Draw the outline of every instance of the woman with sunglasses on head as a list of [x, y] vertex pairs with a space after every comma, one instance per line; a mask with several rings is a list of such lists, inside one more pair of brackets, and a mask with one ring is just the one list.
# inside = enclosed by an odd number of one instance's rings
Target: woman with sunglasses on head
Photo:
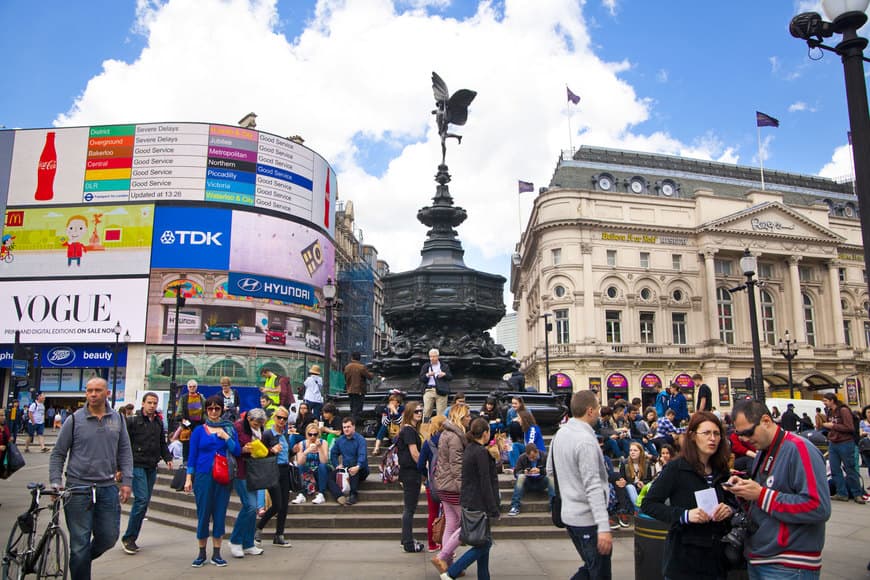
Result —
[[305, 438], [294, 446], [294, 451], [297, 465], [302, 479], [303, 489], [291, 503], [298, 505], [306, 502], [306, 495], [314, 495], [313, 504], [322, 504], [326, 501], [324, 495], [327, 489], [329, 477], [329, 447], [327, 442], [320, 438], [320, 426], [315, 422], [309, 422], [303, 432]]
[[417, 468], [417, 463], [422, 444], [419, 432], [419, 428], [423, 418], [423, 410], [418, 402], [410, 402], [405, 407], [402, 422], [402, 426], [397, 437], [397, 445], [399, 464], [399, 479], [403, 488], [402, 543], [405, 552], [413, 553], [424, 551], [424, 545], [413, 538], [413, 520], [419, 498], [422, 479], [422, 475]]
[[280, 450], [280, 445], [271, 431], [264, 426], [267, 420], [265, 411], [260, 408], [251, 408], [235, 424], [241, 450], [234, 487], [241, 501], [241, 508], [236, 518], [230, 540], [230, 552], [233, 557], [242, 558], [246, 555], [259, 555], [263, 553], [262, 549], [255, 545], [255, 533], [257, 513], [257, 491], [248, 489], [245, 459], [252, 457], [252, 448], [253, 442], [259, 440], [267, 448], [270, 455], [277, 454]]
[[277, 515], [275, 535], [272, 544], [281, 547], [291, 547], [291, 543], [284, 538], [285, 527], [289, 501], [290, 486], [289, 455], [290, 447], [287, 432], [287, 426], [289, 418], [289, 410], [283, 406], [279, 406], [271, 417], [273, 424], [270, 430], [280, 448], [277, 452], [277, 462], [279, 478], [275, 485], [268, 489], [271, 500], [271, 507], [262, 515], [257, 524], [255, 535], [255, 544], [259, 547], [261, 532], [272, 517]]
[[206, 419], [204, 424], [196, 427], [191, 434], [186, 479], [184, 489], [187, 493], [194, 491], [197, 514], [197, 537], [199, 553], [191, 566], [202, 567], [206, 562], [206, 546], [211, 525], [213, 550], [210, 562], [219, 567], [227, 566], [226, 560], [222, 558], [220, 549], [225, 529], [226, 512], [230, 495], [230, 485], [222, 485], [215, 482], [212, 473], [215, 456], [231, 454], [238, 457], [240, 450], [239, 440], [233, 424], [221, 418], [224, 411], [223, 396], [215, 395], [205, 401]]
[[[730, 477], [729, 465], [730, 449], [721, 421], [713, 413], [701, 411], [693, 414], [688, 425], [681, 454], [666, 464], [661, 474], [655, 479], [642, 503], [642, 512], [671, 526], [665, 544], [662, 571], [665, 578], [676, 580], [712, 579], [719, 580], [727, 577], [727, 566], [721, 539], [728, 532], [730, 519], [737, 509], [737, 499], [721, 485]], [[715, 493], [715, 506], [706, 511], [697, 506], [696, 493], [711, 490]]]

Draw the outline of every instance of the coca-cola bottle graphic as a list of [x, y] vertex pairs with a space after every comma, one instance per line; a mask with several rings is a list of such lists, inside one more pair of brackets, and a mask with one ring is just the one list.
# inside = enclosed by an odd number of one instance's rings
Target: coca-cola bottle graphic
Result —
[[39, 160], [37, 171], [37, 186], [34, 198], [38, 201], [45, 201], [53, 199], [54, 195], [53, 187], [55, 176], [57, 169], [57, 155], [55, 147], [55, 132], [51, 131], [46, 133], [46, 140], [41, 154]]
[[324, 225], [327, 229], [329, 228], [330, 206], [330, 170], [327, 168], [326, 182], [325, 187], [325, 196], [324, 219]]

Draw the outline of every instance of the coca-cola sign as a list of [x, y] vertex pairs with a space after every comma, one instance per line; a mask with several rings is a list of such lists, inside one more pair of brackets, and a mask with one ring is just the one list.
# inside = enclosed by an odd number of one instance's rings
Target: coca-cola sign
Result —
[[[114, 331], [116, 322], [120, 322], [125, 332], [130, 331], [131, 342], [144, 341], [144, 330], [147, 296], [148, 280], [144, 279], [54, 280], [0, 282], [0, 320], [4, 321], [0, 342], [13, 343], [15, 330], [20, 331], [22, 343], [85, 343], [114, 342], [116, 338]], [[59, 350], [54, 354], [62, 359], [63, 352]]]

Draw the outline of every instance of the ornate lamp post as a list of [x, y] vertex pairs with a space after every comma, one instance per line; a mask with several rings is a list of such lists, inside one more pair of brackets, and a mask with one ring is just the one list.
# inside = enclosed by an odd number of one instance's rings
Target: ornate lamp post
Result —
[[176, 291], [175, 310], [175, 319], [173, 341], [173, 347], [171, 368], [170, 389], [170, 397], [168, 411], [168, 417], [169, 425], [172, 426], [172, 422], [175, 418], [177, 407], [177, 392], [178, 388], [176, 380], [177, 364], [178, 336], [178, 332], [180, 308], [184, 306], [186, 301], [182, 294], [183, 285], [179, 283], [171, 288]]
[[757, 317], [757, 310], [755, 296], [755, 289], [758, 285], [758, 281], [754, 276], [757, 269], [757, 259], [750, 252], [747, 247], [739, 263], [746, 280], [745, 284], [729, 290], [733, 292], [747, 290], [750, 319], [753, 361], [752, 385], [753, 397], [760, 402], [764, 403], [765, 397], [760, 346]]
[[337, 288], [332, 279], [328, 278], [326, 283], [322, 288], [324, 298], [326, 318], [325, 356], [323, 382], [326, 393], [329, 393], [332, 352], [333, 316], [333, 310], [341, 307], [341, 301], [336, 299]]
[[787, 329], [784, 336], [784, 341], [781, 337], [778, 343], [777, 348], [785, 359], [787, 360], [788, 368], [788, 378], [790, 394], [790, 398], [794, 400], [794, 387], [792, 369], [792, 360], [797, 356], [798, 352], [795, 342], [790, 339], [790, 335]]
[[[112, 389], [111, 402], [112, 408], [115, 408], [116, 401], [117, 381], [118, 358], [119, 346], [119, 340], [123, 329], [118, 320], [113, 330], [116, 338], [113, 348], [113, 372]], [[131, 338], [128, 329], [124, 335], [125, 344], [129, 342]]]
[[[789, 29], [793, 36], [806, 41], [810, 48], [824, 49], [838, 54], [842, 60], [845, 79], [847, 104], [851, 130], [851, 138], [855, 179], [855, 191], [858, 201], [862, 236], [865, 241], [870, 239], [870, 142], [870, 119], [863, 61], [869, 61], [862, 52], [868, 46], [868, 40], [857, 35], [857, 31], [868, 21], [867, 10], [870, 0], [822, 0], [822, 7], [830, 22], [824, 21], [819, 13], [811, 12], [799, 14], [792, 19]], [[842, 34], [842, 41], [834, 47], [823, 44], [824, 38], [831, 38], [835, 34]], [[870, 273], [870, 253], [865, 252], [865, 269]]]
[[549, 313], [545, 313], [538, 318], [544, 318], [545, 324], [545, 363], [546, 385], [547, 391], [550, 392], [550, 375], [549, 352], [549, 339], [548, 341], [549, 332], [553, 330], [553, 325], [549, 322], [549, 318], [553, 315]]

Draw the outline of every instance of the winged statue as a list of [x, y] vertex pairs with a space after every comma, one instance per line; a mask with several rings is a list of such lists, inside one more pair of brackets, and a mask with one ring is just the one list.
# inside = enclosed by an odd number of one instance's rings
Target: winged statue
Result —
[[437, 108], [431, 112], [435, 115], [439, 134], [441, 139], [442, 157], [442, 165], [445, 165], [446, 153], [446, 139], [455, 138], [460, 144], [462, 136], [448, 132], [448, 125], [464, 125], [467, 120], [469, 106], [476, 96], [478, 92], [467, 89], [460, 89], [451, 96], [446, 84], [438, 74], [433, 71], [432, 76], [432, 85]]

